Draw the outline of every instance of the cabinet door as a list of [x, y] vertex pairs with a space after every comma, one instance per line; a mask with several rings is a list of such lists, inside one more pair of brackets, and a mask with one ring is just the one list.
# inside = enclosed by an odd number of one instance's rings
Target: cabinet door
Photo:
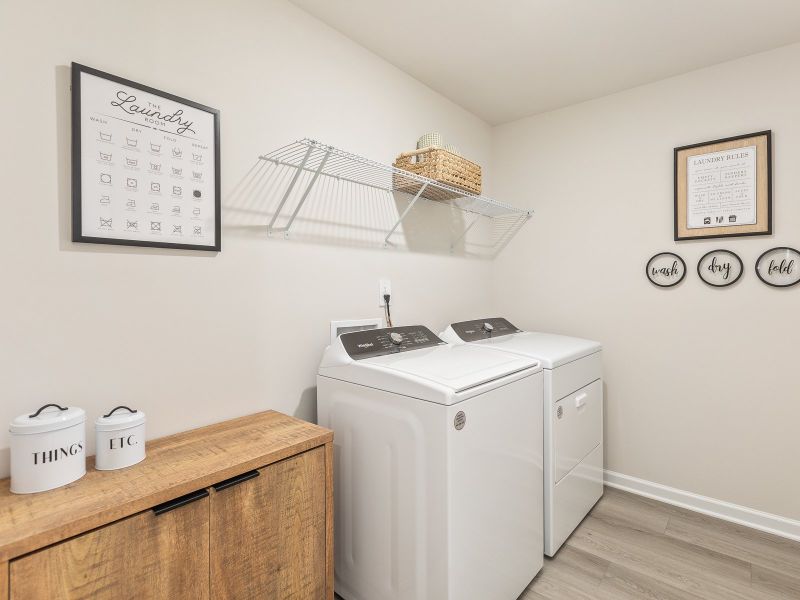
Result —
[[324, 600], [326, 596], [326, 477], [324, 448], [320, 447], [262, 468], [258, 476], [211, 493], [211, 590], [214, 600], [229, 599]]
[[208, 496], [157, 516], [152, 509], [10, 562], [10, 600], [75, 600], [79, 599], [106, 600], [182, 599], [203, 600], [209, 598], [209, 501]]

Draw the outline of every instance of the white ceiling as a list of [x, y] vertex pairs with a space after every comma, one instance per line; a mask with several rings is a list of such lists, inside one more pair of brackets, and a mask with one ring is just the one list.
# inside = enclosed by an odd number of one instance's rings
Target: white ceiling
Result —
[[594, 98], [703, 67], [800, 41], [800, 0], [333, 0], [291, 0], [296, 4], [422, 82], [493, 125]]

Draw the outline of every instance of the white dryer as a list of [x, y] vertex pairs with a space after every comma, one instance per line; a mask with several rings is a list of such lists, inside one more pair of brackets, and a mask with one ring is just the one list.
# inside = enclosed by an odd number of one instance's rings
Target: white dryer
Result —
[[335, 591], [347, 600], [516, 600], [543, 564], [542, 497], [542, 405], [530, 399], [542, 396], [543, 376], [538, 360], [477, 347], [448, 345], [423, 325], [353, 332], [339, 336], [325, 351], [318, 373], [318, 423], [334, 430]]
[[522, 331], [503, 318], [490, 318], [451, 324], [440, 337], [448, 342], [491, 348], [537, 359], [542, 363], [544, 375], [544, 551], [552, 557], [603, 494], [603, 391], [601, 356], [602, 346], [598, 342], [553, 334]]

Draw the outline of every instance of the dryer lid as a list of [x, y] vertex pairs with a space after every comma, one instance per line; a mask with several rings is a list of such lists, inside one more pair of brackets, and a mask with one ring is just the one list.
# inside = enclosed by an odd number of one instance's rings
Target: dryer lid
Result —
[[599, 342], [578, 338], [547, 333], [531, 332], [522, 332], [483, 340], [478, 344], [490, 346], [497, 349], [515, 353], [538, 359], [546, 369], [552, 369], [600, 351], [602, 347]]

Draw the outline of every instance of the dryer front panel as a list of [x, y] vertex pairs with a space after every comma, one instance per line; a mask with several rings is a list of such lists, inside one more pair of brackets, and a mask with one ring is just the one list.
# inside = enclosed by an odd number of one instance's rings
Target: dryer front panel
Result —
[[553, 441], [555, 472], [555, 482], [557, 483], [582, 461], [588, 454], [602, 442], [603, 410], [602, 395], [603, 397], [602, 380], [598, 380], [580, 389], [557, 402], [552, 413]]

